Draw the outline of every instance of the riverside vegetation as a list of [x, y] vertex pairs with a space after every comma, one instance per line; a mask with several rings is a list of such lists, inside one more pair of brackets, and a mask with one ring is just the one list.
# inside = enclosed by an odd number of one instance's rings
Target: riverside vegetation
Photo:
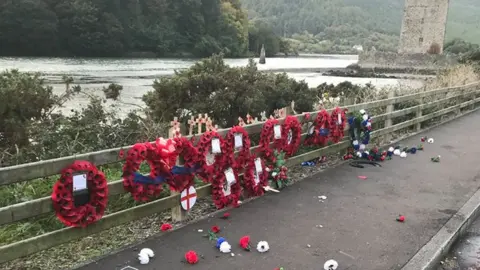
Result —
[[[124, 119], [118, 118], [114, 107], [105, 108], [106, 98], [115, 100], [120, 107], [122, 86], [113, 84], [103, 89], [106, 97], [98, 97], [84, 91], [69, 78], [65, 77], [66, 89], [64, 95], [54, 96], [50, 87], [45, 84], [40, 74], [30, 74], [13, 71], [0, 72], [0, 96], [5, 97], [0, 102], [0, 160], [3, 166], [7, 166], [133, 144], [142, 141], [153, 140], [158, 136], [166, 136], [167, 123], [175, 116], [180, 116], [180, 121], [185, 123], [190, 114], [207, 113], [221, 126], [228, 127], [236, 123], [234, 119], [247, 114], [258, 115], [265, 110], [269, 115], [275, 109], [289, 105], [290, 101], [295, 100], [297, 113], [314, 110], [315, 102], [321, 102], [327, 108], [342, 104], [346, 99], [359, 103], [386, 98], [389, 91], [394, 91], [398, 95], [463, 84], [479, 80], [478, 75], [470, 65], [461, 65], [444, 72], [421, 89], [398, 88], [388, 89], [376, 89], [373, 85], [360, 86], [345, 82], [336, 86], [324, 84], [310, 89], [304, 81], [297, 82], [284, 74], [276, 74], [259, 71], [252, 60], [246, 67], [231, 67], [225, 64], [220, 54], [197, 63], [187, 70], [179, 71], [173, 76], [155, 81], [151, 92], [142, 97], [146, 105], [133, 111]], [[160, 220], [168, 219], [168, 214], [160, 214], [150, 217], [108, 230], [96, 236], [80, 240], [73, 244], [67, 244], [9, 263], [7, 269], [56, 269], [74, 264], [105, 252], [139, 240], [159, 231]], [[62, 228], [53, 213], [29, 220], [0, 226], [0, 243], [3, 245]], [[58, 177], [48, 178], [19, 183], [0, 187], [0, 207], [50, 195], [52, 186]], [[56, 110], [67, 100], [78, 95], [87, 95], [91, 103], [83, 110], [74, 110], [68, 115], [63, 115]], [[138, 204], [127, 193], [112, 197], [109, 201], [107, 213], [115, 212]], [[121, 163], [100, 167], [109, 181], [121, 179]], [[202, 214], [211, 209], [211, 204], [199, 202], [198, 211]], [[152, 228], [146, 233], [135, 233], [145, 227]], [[409, 102], [396, 109], [417, 105]], [[149, 167], [143, 166], [141, 171], [146, 172]], [[166, 188], [162, 196], [170, 195]], [[372, 115], [383, 113], [381, 108]], [[253, 136], [253, 145], [259, 140]], [[309, 149], [302, 148], [299, 154]]]

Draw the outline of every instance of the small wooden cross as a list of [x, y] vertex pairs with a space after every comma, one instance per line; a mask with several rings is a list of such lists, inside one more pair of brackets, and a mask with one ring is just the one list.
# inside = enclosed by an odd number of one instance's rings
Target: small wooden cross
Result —
[[174, 120], [170, 122], [171, 126], [170, 133], [170, 137], [177, 137], [181, 136], [180, 129], [180, 123], [178, 121], [178, 117], [174, 117]]
[[266, 117], [266, 113], [264, 110], [261, 114], [261, 121], [265, 121], [269, 118]]
[[244, 126], [246, 125], [242, 117], [238, 117], [239, 124], [238, 125], [243, 127]]
[[197, 123], [198, 127], [198, 133], [196, 134], [201, 134], [202, 132], [202, 128], [203, 124], [207, 123], [206, 122], [207, 114], [205, 114], [205, 118], [201, 116], [203, 115], [201, 114], [199, 114], [197, 119], [194, 121]]
[[246, 117], [247, 119], [247, 124], [252, 124], [254, 120], [252, 116], [249, 114], [248, 113]]
[[196, 122], [193, 115], [192, 115], [190, 119], [188, 120], [189, 128], [189, 135], [193, 135], [193, 129], [196, 124]]
[[209, 116], [206, 121], [206, 130], [209, 131], [217, 131], [218, 129], [218, 125], [213, 126], [213, 122]]

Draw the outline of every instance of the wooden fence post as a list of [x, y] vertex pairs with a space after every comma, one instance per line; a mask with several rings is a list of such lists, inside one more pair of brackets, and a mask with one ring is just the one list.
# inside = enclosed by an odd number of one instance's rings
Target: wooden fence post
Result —
[[[384, 123], [385, 128], [392, 126], [392, 120], [390, 115], [389, 114], [393, 112], [394, 112], [394, 104], [391, 104], [386, 106], [386, 110], [387, 118]], [[384, 138], [387, 143], [388, 143], [391, 141], [392, 137], [390, 133], [387, 133]], [[395, 92], [392, 90], [391, 89], [388, 93], [388, 99], [395, 97]]]
[[[171, 208], [171, 213], [172, 221], [174, 222], [178, 222], [183, 221], [187, 218], [188, 214], [188, 212], [184, 210], [181, 206], [180, 199], [175, 207]], [[178, 157], [177, 160], [176, 165], [181, 166], [185, 163], [182, 157]], [[173, 138], [179, 134], [175, 132], [169, 132], [170, 138]], [[178, 192], [171, 191], [171, 195], [174, 195], [179, 194]], [[189, 131], [193, 130], [193, 126], [191, 122], [190, 125]], [[178, 126], [177, 132], [180, 132], [180, 128], [178, 124], [177, 128]], [[176, 117], [174, 121], [176, 121]], [[178, 135], [181, 136], [181, 135], [182, 134]]]

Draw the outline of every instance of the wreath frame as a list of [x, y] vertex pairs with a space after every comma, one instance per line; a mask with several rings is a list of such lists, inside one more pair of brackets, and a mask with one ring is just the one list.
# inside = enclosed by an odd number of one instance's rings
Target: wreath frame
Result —
[[[252, 155], [248, 162], [243, 176], [243, 180], [244, 186], [250, 196], [261, 196], [265, 194], [264, 186], [265, 187], [269, 185], [269, 172], [267, 171], [267, 167], [264, 160], [260, 157], [255, 156], [257, 155]], [[260, 158], [262, 166], [262, 173], [258, 174], [259, 182], [255, 184], [256, 174], [255, 159]]]
[[[80, 160], [76, 160], [69, 166], [63, 169], [60, 177], [54, 185], [51, 197], [54, 210], [58, 219], [65, 225], [71, 227], [85, 227], [101, 219], [104, 214], [108, 201], [108, 184], [103, 172], [98, 170], [96, 166], [87, 161]], [[73, 192], [73, 176], [75, 172], [87, 172], [87, 186], [89, 193], [89, 202], [80, 206], [75, 206]]]
[[[279, 121], [276, 119], [269, 119], [263, 125], [260, 137], [258, 152], [262, 154], [268, 162], [275, 162], [276, 159], [274, 155], [274, 150], [282, 150], [282, 144], [284, 139], [282, 133], [282, 138], [278, 139], [274, 139], [274, 126], [279, 125]], [[272, 141], [272, 137], [274, 141], [273, 147], [274, 149], [270, 148], [270, 142]]]
[[[221, 170], [216, 170], [216, 173], [211, 184], [212, 186], [212, 199], [217, 209], [221, 209], [226, 207], [232, 204], [234, 207], [238, 206], [238, 202], [240, 198], [241, 192], [241, 187], [239, 179], [238, 171], [233, 167], [234, 163], [224, 163]], [[235, 183], [229, 187], [231, 187], [231, 195], [225, 195], [224, 191], [224, 187], [226, 183], [226, 176], [224, 172], [229, 168], [232, 169], [235, 179]]]
[[185, 137], [174, 137], [175, 147], [175, 156], [181, 158], [183, 163], [183, 167], [192, 172], [185, 174], [178, 174], [170, 173], [166, 181], [172, 191], [181, 192], [190, 186], [194, 185], [195, 171], [203, 166], [201, 156], [198, 150], [194, 145], [193, 142]]
[[[233, 126], [230, 130], [226, 135], [224, 141], [225, 139], [225, 147], [227, 150], [225, 154], [230, 156], [234, 161], [234, 166], [237, 170], [244, 169], [246, 166], [251, 154], [250, 153], [251, 141], [248, 133], [243, 127], [239, 126]], [[238, 152], [237, 158], [235, 155], [235, 134], [242, 134], [242, 148]]]
[[[336, 107], [332, 112], [330, 116], [329, 126], [330, 128], [330, 137], [333, 143], [337, 143], [341, 141], [345, 135], [344, 132], [347, 120], [346, 118], [346, 114], [347, 110]], [[338, 123], [339, 115], [342, 123]]]
[[[225, 156], [224, 158], [225, 150], [225, 141], [222, 136], [221, 136], [215, 131], [207, 131], [201, 135], [200, 139], [198, 143], [197, 148], [201, 157], [201, 162], [202, 170], [198, 174], [199, 178], [206, 183], [211, 183], [213, 180], [213, 176], [217, 173], [218, 168], [224, 168], [222, 166], [225, 162]], [[220, 148], [222, 153], [214, 154], [214, 160], [215, 160], [212, 164], [208, 164], [206, 160], [207, 156], [210, 152], [211, 148], [211, 143], [214, 138], [219, 138]]]
[[[283, 125], [282, 124], [283, 141], [283, 145], [282, 150], [285, 152], [287, 157], [290, 157], [294, 155], [298, 149], [300, 145], [301, 141], [301, 135], [302, 127], [300, 123], [297, 118], [297, 117], [289, 115], [286, 118]], [[292, 139], [290, 143], [288, 141], [288, 135], [292, 130]]]
[[[148, 142], [146, 143], [137, 143], [127, 153], [126, 161], [123, 167], [123, 185], [125, 190], [132, 194], [133, 200], [144, 202], [150, 201], [159, 196], [163, 189], [163, 180], [162, 180], [152, 184], [146, 183], [136, 183], [135, 178], [142, 162], [147, 161], [150, 167], [149, 178], [154, 181], [161, 175], [169, 175], [170, 171], [168, 165], [170, 164], [162, 163], [163, 160], [160, 154], [157, 150], [157, 146]], [[167, 161], [172, 162], [172, 159]]]

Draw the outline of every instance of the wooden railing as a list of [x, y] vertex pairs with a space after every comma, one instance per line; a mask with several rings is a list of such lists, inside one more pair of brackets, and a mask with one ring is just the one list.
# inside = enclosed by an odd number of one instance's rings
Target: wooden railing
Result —
[[[363, 109], [370, 111], [376, 108], [380, 108], [387, 113], [373, 116], [374, 122], [383, 124], [383, 128], [377, 129], [371, 134], [373, 138], [387, 136], [402, 129], [414, 127], [417, 131], [421, 129], [423, 122], [449, 114], [460, 115], [464, 112], [469, 112], [477, 109], [476, 105], [480, 100], [480, 81], [463, 86], [438, 89], [359, 104], [351, 105], [344, 107], [350, 111], [356, 111]], [[85, 228], [65, 228], [6, 245], [0, 246], [0, 264], [10, 260], [25, 256], [71, 241], [85, 237], [119, 225], [170, 209], [178, 209], [180, 200], [180, 194], [173, 195], [106, 215], [97, 222]], [[0, 186], [42, 178], [59, 174], [63, 168], [69, 165], [76, 160], [87, 160], [96, 165], [105, 165], [123, 161], [118, 157], [121, 150], [128, 151], [132, 146], [124, 147], [71, 156], [8, 167], [0, 168]], [[0, 225], [16, 222], [53, 212], [51, 199], [49, 196], [0, 208]], [[350, 142], [347, 138], [339, 143], [320, 148], [288, 159], [287, 166], [296, 165], [324, 155], [340, 152], [350, 146]], [[109, 182], [109, 197], [125, 193], [121, 180]], [[260, 133], [264, 122], [243, 126], [249, 134]], [[211, 195], [211, 185], [206, 185], [197, 189], [197, 198], [204, 198]], [[406, 102], [414, 102], [418, 105], [395, 111], [394, 107]], [[416, 116], [394, 125], [393, 120], [413, 114]], [[442, 109], [424, 114], [429, 109], [440, 106], [445, 104], [454, 104]], [[218, 131], [223, 137], [230, 129], [223, 129]], [[294, 116], [303, 122], [304, 114]], [[311, 116], [313, 120], [318, 112], [313, 112]], [[425, 99], [430, 97], [432, 101], [424, 103]], [[200, 137], [198, 135], [188, 137]], [[302, 137], [306, 136], [305, 132]]]

